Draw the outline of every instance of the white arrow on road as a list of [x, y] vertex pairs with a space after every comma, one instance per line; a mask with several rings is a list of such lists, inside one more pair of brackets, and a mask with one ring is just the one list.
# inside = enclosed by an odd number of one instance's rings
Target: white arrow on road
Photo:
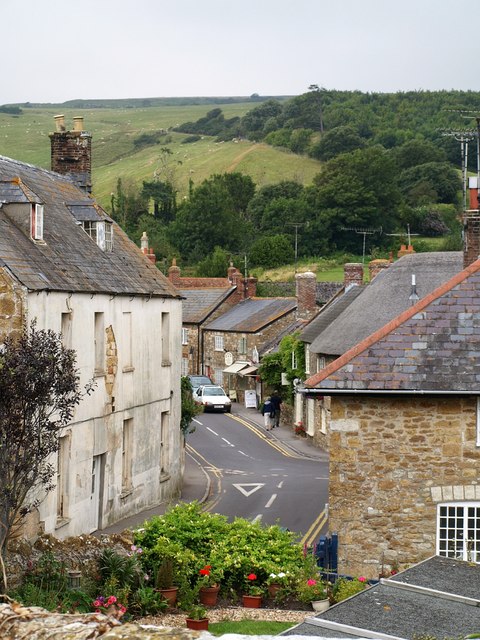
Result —
[[[261, 488], [265, 486], [264, 484], [260, 483], [250, 483], [246, 484], [233, 484], [233, 486], [239, 490], [244, 496], [248, 497], [254, 493], [256, 491]], [[249, 489], [246, 488], [248, 487]]]

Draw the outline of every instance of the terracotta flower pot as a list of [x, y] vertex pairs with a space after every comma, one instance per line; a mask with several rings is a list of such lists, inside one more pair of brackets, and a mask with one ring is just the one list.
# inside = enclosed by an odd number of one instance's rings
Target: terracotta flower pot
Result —
[[186, 624], [187, 628], [194, 630], [208, 630], [209, 619], [208, 618], [198, 619], [200, 620], [190, 618], [186, 618]]
[[253, 595], [243, 595], [242, 597], [243, 605], [244, 607], [249, 608], [260, 608], [262, 601], [262, 597], [261, 595], [257, 596]]
[[215, 606], [217, 602], [218, 595], [220, 588], [217, 584], [217, 586], [207, 587], [201, 587], [199, 593], [199, 599], [201, 604], [205, 606]]
[[275, 598], [278, 593], [278, 592], [282, 590], [282, 586], [279, 584], [276, 583], [268, 585], [268, 592], [270, 597]]
[[159, 590], [161, 594], [165, 599], [170, 607], [174, 607], [175, 606], [177, 601], [177, 597], [178, 587], [172, 587], [168, 588], [163, 588], [159, 589]]

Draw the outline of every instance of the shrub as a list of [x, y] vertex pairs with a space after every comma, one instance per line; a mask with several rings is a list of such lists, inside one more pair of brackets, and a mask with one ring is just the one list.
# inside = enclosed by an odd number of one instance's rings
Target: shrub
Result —
[[336, 581], [333, 587], [333, 591], [332, 593], [334, 602], [339, 602], [348, 598], [360, 592], [366, 588], [367, 584], [365, 578], [361, 577], [350, 580], [345, 578], [341, 578]]

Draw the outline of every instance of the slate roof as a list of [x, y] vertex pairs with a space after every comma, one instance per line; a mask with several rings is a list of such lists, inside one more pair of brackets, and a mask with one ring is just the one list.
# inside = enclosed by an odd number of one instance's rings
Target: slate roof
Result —
[[[87, 235], [76, 219], [83, 209], [89, 219], [110, 219], [96, 203], [73, 184], [69, 178], [28, 164], [0, 156], [0, 266], [6, 265], [19, 282], [33, 292], [39, 290], [160, 296], [179, 298], [180, 294], [167, 279], [140, 251], [140, 250], [114, 222], [113, 252], [102, 251], [91, 237]], [[44, 243], [33, 242], [25, 231], [7, 215], [8, 203], [34, 202], [44, 204]]]
[[353, 285], [342, 293], [338, 293], [332, 300], [325, 305], [321, 310], [308, 324], [302, 332], [300, 336], [302, 342], [311, 343], [337, 319], [340, 315], [358, 296], [362, 292], [364, 287]]
[[330, 607], [326, 612], [307, 619], [301, 624], [282, 633], [283, 636], [295, 635], [343, 638], [359, 638], [372, 637], [371, 632], [397, 638], [412, 639], [416, 636], [425, 635], [438, 638], [460, 638], [477, 631], [480, 627], [480, 565], [443, 557], [435, 556], [369, 588], [347, 600]]
[[181, 293], [184, 298], [182, 303], [183, 315], [183, 322], [186, 323], [198, 324], [204, 322], [214, 310], [228, 298], [233, 291], [237, 288], [230, 286], [229, 287], [217, 288], [191, 289], [181, 289]]
[[296, 298], [249, 298], [240, 302], [210, 323], [204, 327], [205, 330], [254, 333], [262, 329], [281, 317], [295, 310], [297, 306], [297, 302]]
[[415, 391], [426, 392], [479, 393], [480, 381], [480, 261], [479, 259], [417, 303], [358, 344], [318, 373], [307, 380], [304, 385], [331, 392], [375, 392], [390, 391], [410, 393]]
[[[409, 299], [411, 292], [411, 277], [413, 273], [416, 277], [416, 285], [418, 296], [422, 298], [462, 269], [464, 255], [460, 252], [432, 252], [406, 255], [379, 273], [368, 286], [362, 288], [362, 293], [330, 323], [318, 335], [311, 343], [310, 351], [314, 353], [339, 356], [394, 318], [412, 305]], [[322, 311], [317, 318], [320, 324]]]

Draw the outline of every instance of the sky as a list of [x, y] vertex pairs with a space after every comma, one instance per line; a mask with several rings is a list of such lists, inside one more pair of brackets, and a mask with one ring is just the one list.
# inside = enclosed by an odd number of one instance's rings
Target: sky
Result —
[[0, 104], [31, 102], [62, 102], [73, 99], [95, 99], [198, 96], [298, 95], [305, 92], [312, 83], [330, 89], [370, 92], [390, 92], [414, 90], [480, 90], [480, 76], [478, 72], [480, 8], [478, 0], [67, 0], [23, 0], [19, 3], [0, 0], [0, 23], [3, 27], [0, 42]]

